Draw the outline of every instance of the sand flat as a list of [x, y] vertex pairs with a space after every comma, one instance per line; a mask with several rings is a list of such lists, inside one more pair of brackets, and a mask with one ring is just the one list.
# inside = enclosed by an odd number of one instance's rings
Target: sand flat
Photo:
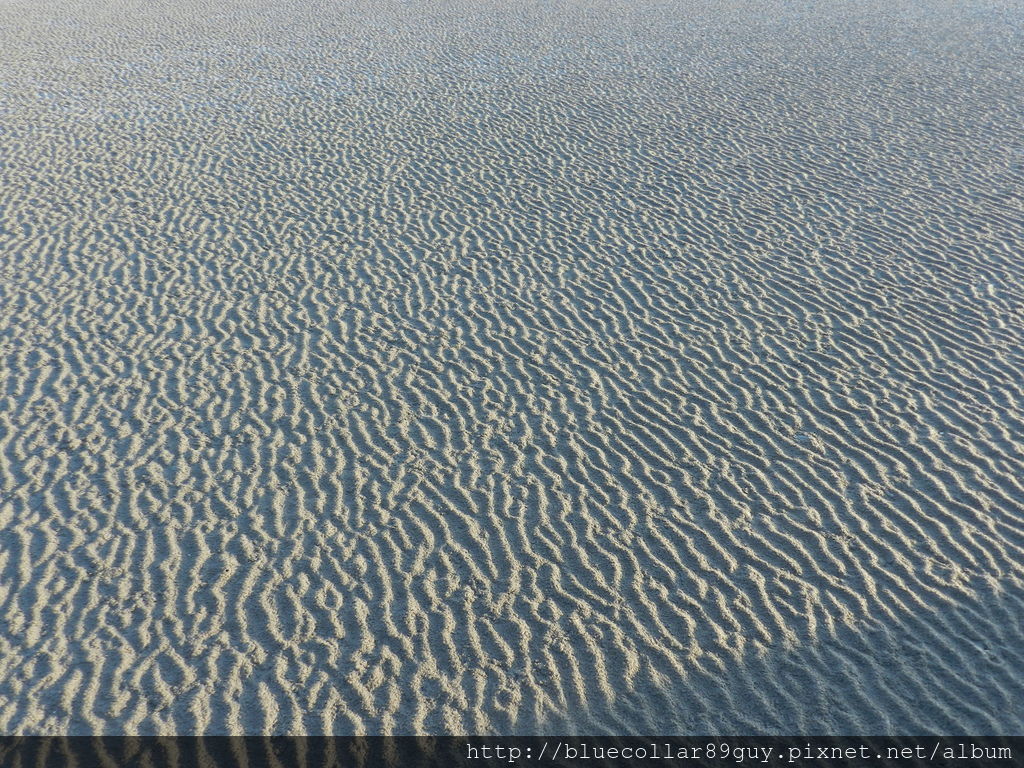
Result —
[[49, 1], [0, 3], [0, 616], [0, 733], [1015, 733], [1024, 721], [1024, 80], [1020, 3], [583, 1]]

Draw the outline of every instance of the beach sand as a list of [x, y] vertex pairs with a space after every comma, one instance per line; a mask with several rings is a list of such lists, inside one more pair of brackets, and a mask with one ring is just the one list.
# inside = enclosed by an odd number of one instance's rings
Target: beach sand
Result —
[[395, 733], [1018, 733], [1024, 720], [1024, 77], [1020, 3], [670, 2], [659, 0], [196, 2], [192, 0], [3, 0], [0, 20], [0, 733]]

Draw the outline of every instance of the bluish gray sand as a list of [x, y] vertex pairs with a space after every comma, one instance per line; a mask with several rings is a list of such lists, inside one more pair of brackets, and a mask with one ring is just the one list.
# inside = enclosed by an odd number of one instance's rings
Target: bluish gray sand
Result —
[[381, 1], [3, 0], [0, 20], [0, 733], [461, 732], [466, 733], [1009, 733], [1024, 724], [1024, 10], [1020, 3], [583, 1]]

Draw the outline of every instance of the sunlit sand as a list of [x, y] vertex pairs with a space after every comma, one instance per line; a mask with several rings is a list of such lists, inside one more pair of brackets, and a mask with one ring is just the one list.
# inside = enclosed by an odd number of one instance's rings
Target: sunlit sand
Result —
[[2, 1], [0, 15], [0, 731], [7, 733], [1010, 733], [1024, 723], [1024, 269], [1021, 8], [1010, 3], [582, 1], [340, 2]]

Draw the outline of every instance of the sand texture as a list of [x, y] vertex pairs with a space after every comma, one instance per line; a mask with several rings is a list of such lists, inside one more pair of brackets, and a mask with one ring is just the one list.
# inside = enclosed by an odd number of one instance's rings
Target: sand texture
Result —
[[1024, 13], [1020, 3], [587, 1], [3, 0], [0, 28], [0, 733], [1014, 733], [1024, 725]]

